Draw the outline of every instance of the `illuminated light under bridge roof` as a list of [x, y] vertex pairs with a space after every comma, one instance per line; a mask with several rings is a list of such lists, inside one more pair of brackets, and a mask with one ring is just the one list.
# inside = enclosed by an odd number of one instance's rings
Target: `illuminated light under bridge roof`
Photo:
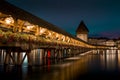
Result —
[[14, 19], [12, 17], [8, 17], [5, 19], [5, 23], [8, 24], [13, 24], [14, 23]]

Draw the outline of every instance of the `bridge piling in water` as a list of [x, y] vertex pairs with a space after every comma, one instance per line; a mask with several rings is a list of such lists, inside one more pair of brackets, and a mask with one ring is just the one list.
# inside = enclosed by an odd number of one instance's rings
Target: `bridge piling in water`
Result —
[[[45, 63], [49, 61], [47, 60], [52, 61], [56, 60], [54, 59], [59, 60], [64, 59], [69, 57], [73, 57], [88, 51], [93, 50], [94, 49], [82, 47], [76, 48], [45, 48], [37, 49], [21, 50], [21, 49], [16, 47], [12, 48], [13, 47], [7, 47], [9, 48], [4, 48], [2, 49], [1, 47], [0, 54], [0, 63], [4, 64], [5, 65], [13, 65], [22, 66], [24, 64], [25, 58], [27, 61], [27, 65], [30, 66], [35, 65], [38, 63], [34, 63], [37, 61], [39, 61], [38, 64], [41, 64], [39, 65], [44, 65], [44, 63], [47, 64]], [[96, 49], [94, 50], [98, 52], [96, 53], [107, 53], [104, 51], [108, 51], [105, 49], [100, 49], [102, 50]], [[117, 51], [116, 49], [115, 53]], [[41, 61], [42, 61], [44, 62], [39, 62]]]
[[28, 61], [28, 66], [32, 66], [32, 59], [30, 58], [32, 58], [31, 54], [31, 50], [27, 50], [26, 53]]

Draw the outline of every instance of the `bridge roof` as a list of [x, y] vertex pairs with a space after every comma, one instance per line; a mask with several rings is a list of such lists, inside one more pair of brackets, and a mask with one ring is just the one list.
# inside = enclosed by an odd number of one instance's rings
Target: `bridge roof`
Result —
[[68, 33], [56, 26], [42, 19], [37, 17], [38, 16], [33, 15], [30, 13], [26, 11], [15, 6], [11, 4], [6, 1], [2, 0], [4, 1], [0, 1], [0, 12], [4, 13], [5, 14], [11, 15], [14, 19], [19, 19], [27, 21], [35, 25], [39, 25], [40, 27], [47, 28], [48, 29], [56, 32], [59, 33], [72, 37], [75, 37], [73, 36], [72, 35]]
[[85, 43], [90, 44], [74, 36], [69, 33], [68, 33], [55, 25], [52, 24], [34, 15], [22, 9], [17, 7], [14, 5], [13, 5], [6, 1], [2, 0], [0, 2], [0, 12], [1, 12], [5, 14], [10, 15], [15, 19], [19, 19], [27, 21], [35, 25], [37, 25], [41, 27], [46, 28], [50, 30], [54, 31], [58, 33], [61, 33], [62, 34], [70, 37], [78, 40]]

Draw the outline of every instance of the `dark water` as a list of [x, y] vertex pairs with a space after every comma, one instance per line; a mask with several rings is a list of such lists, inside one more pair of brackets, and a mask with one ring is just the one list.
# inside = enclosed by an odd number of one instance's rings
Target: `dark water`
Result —
[[35, 65], [31, 67], [29, 67], [26, 65], [24, 65], [21, 67], [11, 65], [7, 66], [0, 65], [0, 80], [34, 80], [87, 80], [85, 79], [90, 80], [120, 80], [120, 55], [119, 51], [107, 51], [105, 52], [100, 52], [96, 54], [96, 51], [95, 53], [91, 52], [85, 55], [80, 55], [76, 57], [64, 59], [65, 60], [51, 60], [49, 59], [45, 60], [47, 64], [45, 65], [39, 66], [41, 65]]

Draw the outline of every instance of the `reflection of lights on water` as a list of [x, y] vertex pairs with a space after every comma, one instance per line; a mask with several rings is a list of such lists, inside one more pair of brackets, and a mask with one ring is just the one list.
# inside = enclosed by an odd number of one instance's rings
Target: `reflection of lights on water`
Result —
[[118, 50], [118, 65], [120, 68], [120, 50]]
[[116, 61], [115, 63], [116, 59], [116, 53], [115, 55], [116, 50], [107, 50], [106, 57], [106, 62], [107, 68], [108, 70], [112, 70], [115, 69]]
[[60, 75], [58, 74], [60, 73], [56, 71], [52, 74], [54, 74], [54, 76]]
[[120, 53], [120, 50], [118, 50], [118, 53]]
[[63, 67], [70, 66], [72, 64], [70, 63], [66, 63], [59, 66]]
[[112, 53], [116, 53], [116, 50], [107, 50], [106, 52], [107, 54]]
[[79, 55], [83, 56], [93, 51], [89, 51], [81, 54]]
[[79, 57], [72, 57], [70, 58], [65, 59], [67, 60], [77, 60], [81, 58]]
[[51, 66], [57, 67], [61, 67], [61, 68], [69, 66], [73, 63], [71, 62], [67, 63], [66, 63], [54, 65]]

